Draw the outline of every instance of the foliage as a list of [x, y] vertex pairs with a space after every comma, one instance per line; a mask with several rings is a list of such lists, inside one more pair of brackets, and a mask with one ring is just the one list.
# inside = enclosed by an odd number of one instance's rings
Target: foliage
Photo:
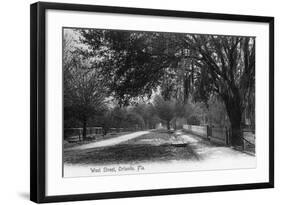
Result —
[[208, 108], [206, 114], [208, 120], [208, 124], [221, 127], [229, 127], [230, 123], [228, 118], [224, 103], [219, 100], [214, 96], [208, 100]]
[[137, 113], [131, 111], [125, 108], [116, 107], [105, 113], [103, 121], [103, 127], [108, 131], [109, 128], [135, 128], [133, 129], [139, 128], [143, 128], [144, 126], [144, 121], [142, 117], [142, 116]]
[[160, 122], [160, 120], [157, 114], [155, 107], [150, 103], [140, 103], [132, 107], [131, 108], [132, 111], [139, 114], [143, 119], [145, 124], [145, 128], [149, 129], [153, 129], [157, 126], [155, 125]]
[[187, 124], [192, 125], [200, 125], [201, 123], [197, 116], [193, 115], [187, 118]]
[[163, 99], [161, 96], [158, 95], [154, 97], [154, 105], [157, 113], [160, 119], [161, 119], [166, 122], [167, 126], [167, 129], [170, 130], [170, 124], [171, 120], [175, 117], [175, 113], [176, 103], [174, 100], [170, 100], [168, 101]]
[[[225, 121], [230, 124], [232, 131], [233, 144], [241, 144], [240, 135], [244, 112], [254, 120], [255, 104], [255, 37], [249, 37], [190, 34], [150, 32], [94, 29], [77, 29], [80, 38], [78, 44], [84, 45], [74, 49], [67, 39], [64, 40], [64, 64], [66, 111], [74, 109], [77, 119], [85, 123], [86, 119], [102, 112], [111, 126], [131, 126], [135, 123], [145, 128], [152, 128], [161, 120], [165, 121], [169, 130], [171, 119], [184, 118], [189, 122], [197, 124], [202, 121], [217, 124], [221, 124]], [[105, 102], [109, 95], [119, 104], [118, 108], [111, 109]], [[159, 91], [152, 104], [148, 102], [155, 90]], [[68, 116], [67, 111], [64, 116]], [[193, 100], [196, 104], [191, 103]]]
[[91, 65], [91, 59], [85, 57], [76, 50], [74, 51], [69, 51], [66, 46], [64, 53], [64, 60], [63, 64], [64, 74], [64, 117], [66, 120], [70, 117], [74, 117], [80, 121], [83, 125], [83, 136], [86, 137], [86, 130], [87, 122], [91, 116], [98, 114], [102, 112], [106, 109], [105, 95], [106, 91], [103, 85], [103, 78], [95, 68]]
[[106, 78], [112, 95], [116, 98], [121, 105], [128, 105], [133, 97], [146, 96], [150, 97], [153, 89], [156, 89], [160, 84], [166, 68], [177, 62], [177, 58], [175, 54], [174, 47], [170, 45], [173, 43], [172, 39], [176, 37], [172, 34], [167, 33], [145, 32], [119, 31], [112, 30], [82, 29], [84, 30], [79, 30], [82, 36], [81, 41], [89, 47], [88, 53], [93, 56], [100, 59], [100, 65], [103, 67], [102, 72]]
[[[201, 101], [207, 102], [211, 95], [215, 95], [223, 101], [232, 127], [232, 140], [233, 144], [241, 144], [241, 132], [242, 114], [247, 106], [249, 97], [254, 95], [255, 69], [255, 39], [251, 37], [242, 37], [207, 35], [198, 35], [193, 34], [186, 36], [185, 41], [186, 46], [192, 51], [189, 57], [195, 60], [195, 67], [198, 71], [194, 83], [194, 98]], [[253, 106], [254, 103], [249, 103]]]

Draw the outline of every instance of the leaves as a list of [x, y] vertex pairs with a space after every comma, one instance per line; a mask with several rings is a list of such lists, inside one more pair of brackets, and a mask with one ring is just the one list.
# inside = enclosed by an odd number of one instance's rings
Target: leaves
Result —
[[[231, 121], [236, 120], [241, 121], [243, 111], [254, 113], [255, 79], [255, 37], [211, 35], [132, 31], [93, 29], [78, 29], [80, 46], [74, 51], [68, 52], [64, 65], [65, 69], [64, 74], [67, 79], [65, 88], [69, 104], [75, 103], [81, 107], [81, 102], [91, 102], [91, 107], [85, 107], [86, 113], [92, 113], [88, 110], [102, 110], [101, 104], [105, 105], [105, 99], [109, 96], [119, 103], [120, 108], [135, 105], [142, 99], [149, 100], [156, 90], [161, 96], [156, 97], [153, 103], [155, 110], [151, 113], [157, 113], [162, 120], [170, 120], [175, 117], [185, 116], [184, 106], [190, 101], [202, 102], [208, 106], [210, 99], [215, 98], [223, 103]], [[145, 107], [135, 106], [133, 112], [142, 117], [146, 126], [148, 119], [152, 119], [153, 115], [148, 117], [138, 110], [149, 110]], [[70, 47], [65, 40], [64, 48]], [[134, 121], [133, 114], [130, 118]]]
[[95, 55], [98, 53], [102, 55], [102, 73], [105, 77], [112, 95], [118, 100], [120, 104], [125, 105], [130, 104], [132, 98], [139, 96], [149, 96], [152, 94], [152, 90], [157, 88], [160, 83], [165, 72], [165, 68], [169, 66], [177, 60], [174, 47], [170, 47], [172, 42], [170, 38], [174, 37], [171, 34], [150, 32], [138, 32], [110, 30], [104, 30], [91, 29], [87, 30], [81, 30], [83, 42], [92, 49], [92, 54]]
[[71, 113], [70, 115], [74, 116], [81, 121], [86, 121], [91, 115], [99, 113], [106, 109], [106, 104], [105, 100], [107, 91], [104, 85], [103, 77], [94, 66], [90, 58], [86, 58], [83, 54], [80, 53], [78, 49], [73, 52], [66, 49], [64, 54], [66, 55], [68, 52], [68, 57], [64, 59], [63, 65], [64, 73], [64, 101], [65, 113]]

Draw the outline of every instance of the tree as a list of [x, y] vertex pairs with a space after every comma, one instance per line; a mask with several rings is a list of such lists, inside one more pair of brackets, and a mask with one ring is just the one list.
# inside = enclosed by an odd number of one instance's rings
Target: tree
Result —
[[[219, 99], [221, 99], [224, 104], [230, 121], [232, 133], [231, 140], [233, 145], [242, 145], [241, 133], [242, 113], [249, 104], [248, 98], [254, 94], [255, 70], [255, 39], [251, 37], [215, 36], [217, 35], [193, 35], [187, 35], [184, 41], [187, 48], [191, 51], [189, 57], [193, 59], [197, 73], [193, 84], [195, 88], [194, 96], [196, 100], [207, 101], [211, 95], [217, 95]], [[254, 103], [250, 103], [252, 107]]]
[[208, 102], [210, 96], [215, 96], [223, 102], [231, 125], [232, 134], [231, 139], [233, 145], [239, 145], [242, 143], [241, 134], [241, 126], [245, 110], [254, 120], [255, 66], [255, 38], [251, 37], [207, 35], [193, 34], [181, 34], [150, 32], [120, 31], [110, 30], [85, 29], [80, 31], [82, 42], [88, 46], [88, 51], [89, 55], [98, 59], [101, 66], [103, 75], [106, 79], [107, 85], [112, 95], [118, 101], [120, 105], [127, 105], [131, 103], [131, 99], [140, 96], [151, 96], [153, 90], [161, 85], [161, 94], [166, 102], [174, 98], [182, 101], [186, 103], [190, 94], [195, 101]]
[[177, 120], [178, 118], [182, 118], [186, 116], [189, 110], [188, 109], [188, 105], [186, 105], [179, 101], [175, 100], [174, 103], [174, 128], [177, 129]]
[[229, 121], [225, 107], [224, 103], [219, 100], [216, 96], [212, 96], [208, 101], [208, 106], [206, 114], [207, 114], [208, 124], [221, 127], [229, 127]]
[[145, 124], [143, 117], [137, 113], [133, 112], [128, 112], [126, 117], [127, 127], [130, 128], [142, 128], [146, 125]]
[[135, 129], [136, 127], [140, 128], [144, 128], [144, 124], [145, 124], [143, 119], [142, 116], [130, 109], [123, 107], [122, 108], [118, 106], [116, 107], [114, 107], [110, 112], [111, 126], [117, 128], [131, 128]]
[[81, 40], [89, 49], [88, 54], [96, 58], [100, 58], [100, 66], [104, 68], [101, 71], [105, 78], [112, 96], [117, 99], [120, 105], [126, 105], [130, 104], [130, 100], [136, 97], [142, 96], [146, 96], [150, 97], [152, 94], [152, 90], [157, 88], [161, 84], [163, 76], [167, 67], [172, 66], [177, 60], [177, 56], [175, 55], [174, 46], [171, 45], [176, 35], [167, 33], [147, 32], [123, 31], [108, 30], [88, 29], [81, 29], [79, 31], [81, 35]]
[[175, 106], [176, 104], [174, 100], [165, 101], [161, 96], [157, 95], [154, 99], [154, 105], [157, 113], [160, 119], [161, 119], [166, 122], [167, 126], [167, 129], [170, 130], [170, 123], [173, 118], [174, 118], [175, 114]]
[[106, 92], [104, 87], [102, 78], [95, 68], [93, 68], [91, 64], [91, 60], [87, 58], [85, 59], [83, 56], [76, 52], [72, 52], [71, 57], [67, 58], [69, 61], [63, 62], [64, 70], [64, 117], [73, 116], [80, 121], [83, 127], [83, 138], [85, 139], [86, 135], [87, 123], [90, 117], [92, 117], [96, 114], [98, 114], [105, 109], [105, 102]]
[[113, 123], [113, 119], [112, 115], [111, 110], [106, 110], [103, 114], [100, 120], [101, 125], [103, 129], [103, 134], [106, 135], [107, 135], [107, 134], [110, 130], [110, 129], [113, 125], [114, 121]]
[[132, 112], [134, 112], [138, 114], [143, 117], [144, 123], [144, 128], [147, 129], [155, 128], [157, 123], [159, 123], [159, 119], [157, 116], [156, 110], [155, 109], [152, 103], [146, 103], [142, 102], [135, 105], [131, 108]]

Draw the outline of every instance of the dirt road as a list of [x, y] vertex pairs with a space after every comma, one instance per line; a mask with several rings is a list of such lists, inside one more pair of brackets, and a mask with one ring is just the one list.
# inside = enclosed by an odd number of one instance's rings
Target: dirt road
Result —
[[74, 150], [82, 150], [86, 149], [95, 148], [103, 147], [116, 145], [121, 143], [138, 137], [142, 135], [147, 134], [150, 132], [148, 131], [140, 131], [129, 134], [123, 135], [118, 137], [105, 140], [99, 141], [100, 142], [95, 142], [83, 145], [77, 146], [71, 148], [65, 149], [65, 151]]

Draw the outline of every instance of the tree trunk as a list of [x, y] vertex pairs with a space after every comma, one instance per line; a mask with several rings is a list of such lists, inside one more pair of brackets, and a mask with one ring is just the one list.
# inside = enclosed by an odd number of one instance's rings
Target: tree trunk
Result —
[[230, 140], [230, 144], [234, 146], [242, 146], [243, 142], [242, 137], [242, 131], [241, 127], [242, 115], [242, 109], [240, 103], [239, 97], [234, 97], [224, 101], [225, 102], [226, 108], [230, 122], [231, 126]]
[[170, 121], [166, 120], [168, 121], [166, 122], [167, 124], [167, 128], [169, 132], [170, 130]]
[[82, 132], [83, 140], [85, 140], [87, 135], [87, 121], [85, 118], [83, 121], [83, 131]]
[[231, 123], [231, 136], [230, 141], [231, 145], [236, 146], [241, 146], [243, 145], [242, 134], [241, 125], [237, 123]]
[[149, 129], [149, 125], [148, 120], [144, 120], [145, 128], [145, 130]]

